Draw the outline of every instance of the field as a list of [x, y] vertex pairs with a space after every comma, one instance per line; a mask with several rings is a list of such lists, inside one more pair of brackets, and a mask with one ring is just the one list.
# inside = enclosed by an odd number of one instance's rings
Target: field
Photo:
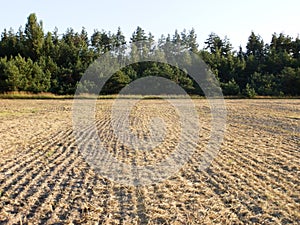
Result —
[[[96, 173], [84, 160], [73, 135], [72, 114], [72, 100], [7, 100], [1, 99], [0, 105], [0, 224], [300, 224], [300, 99], [289, 100], [260, 99], [252, 100], [226, 100], [227, 116], [226, 132], [218, 155], [206, 170], [199, 170], [199, 163], [205, 146], [209, 139], [211, 115], [206, 100], [194, 100], [199, 116], [201, 130], [195, 153], [178, 173], [159, 183], [148, 186], [130, 186], [118, 184]], [[122, 162], [146, 165], [163, 159], [171, 152], [178, 142], [178, 117], [175, 109], [162, 100], [141, 100], [133, 110], [131, 117], [133, 129], [136, 134], [145, 137], [147, 133], [145, 128], [153, 115], [163, 118], [166, 124], [166, 136], [164, 142], [152, 151], [134, 151], [118, 142], [111, 131], [110, 112], [113, 100], [98, 100], [96, 118], [99, 137], [104, 141], [109, 152]]]

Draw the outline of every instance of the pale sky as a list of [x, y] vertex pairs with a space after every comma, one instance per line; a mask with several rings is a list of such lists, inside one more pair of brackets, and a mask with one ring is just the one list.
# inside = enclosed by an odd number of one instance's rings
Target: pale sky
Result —
[[211, 32], [217, 33], [222, 39], [226, 34], [236, 50], [240, 44], [244, 47], [251, 32], [261, 35], [265, 42], [270, 42], [272, 34], [282, 32], [295, 38], [300, 32], [300, 0], [253, 0], [249, 1], [237, 0], [185, 0], [187, 1], [177, 0], [168, 1], [160, 0], [143, 1], [131, 0], [124, 1], [118, 0], [83, 0], [79, 1], [61, 0], [28, 0], [24, 1], [1, 1], [0, 26], [0, 32], [11, 27], [17, 31], [20, 25], [24, 28], [28, 15], [33, 12], [37, 14], [38, 19], [43, 21], [45, 32], [52, 31], [57, 26], [59, 33], [63, 33], [70, 27], [79, 32], [84, 25], [90, 37], [94, 29], [116, 32], [119, 25], [128, 40], [138, 25], [141, 26], [147, 33], [150, 32], [154, 35], [156, 40], [163, 34], [173, 34], [176, 28], [180, 33], [184, 28], [188, 30], [194, 28], [198, 37], [199, 46], [202, 48], [206, 39]]

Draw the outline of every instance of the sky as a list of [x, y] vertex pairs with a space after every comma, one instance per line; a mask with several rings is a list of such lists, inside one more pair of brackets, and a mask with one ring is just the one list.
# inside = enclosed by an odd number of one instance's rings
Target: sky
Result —
[[154, 35], [156, 40], [163, 34], [165, 35], [169, 34], [173, 35], [176, 29], [180, 32], [184, 29], [188, 30], [195, 29], [200, 49], [204, 46], [204, 42], [213, 31], [223, 39], [226, 35], [236, 50], [240, 46], [245, 47], [249, 36], [252, 30], [261, 36], [265, 42], [269, 43], [274, 32], [278, 33], [282, 32], [295, 38], [299, 35], [300, 31], [300, 1], [298, 0], [228, 0], [174, 0], [170, 1], [158, 0], [145, 1], [131, 0], [124, 1], [120, 0], [83, 0], [79, 1], [61, 0], [47, 0], [5, 1], [1, 0], [0, 27], [1, 34], [5, 28], [13, 28], [16, 32], [21, 25], [24, 29], [29, 13], [36, 13], [38, 19], [43, 21], [44, 32], [53, 31], [56, 26], [59, 33], [63, 33], [70, 27], [79, 32], [85, 27], [90, 37], [95, 29], [116, 32], [119, 26], [128, 40], [138, 26], [142, 27], [146, 33], [150, 32]]

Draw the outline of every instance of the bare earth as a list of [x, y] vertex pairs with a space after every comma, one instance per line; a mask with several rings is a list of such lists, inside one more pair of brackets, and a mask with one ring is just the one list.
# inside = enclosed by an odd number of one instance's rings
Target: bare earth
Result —
[[[210, 135], [210, 110], [205, 100], [194, 100], [200, 117], [201, 131], [197, 145], [197, 151], [180, 171], [161, 183], [146, 186], [132, 187], [118, 184], [96, 173], [84, 160], [77, 147], [73, 133], [71, 100], [0, 100], [0, 224], [300, 224], [300, 100], [226, 100], [227, 114], [227, 128], [220, 151], [208, 169], [199, 171], [201, 155]], [[145, 165], [164, 159], [174, 148], [178, 142], [178, 116], [175, 109], [162, 100], [142, 100], [134, 109], [131, 116], [133, 131], [138, 135], [146, 138], [149, 119], [154, 116], [163, 118], [167, 126], [165, 141], [152, 151], [134, 151], [123, 146], [116, 139], [111, 131], [110, 110], [113, 100], [99, 100], [97, 106], [97, 127], [100, 138], [104, 141], [107, 148], [117, 159], [123, 162]]]

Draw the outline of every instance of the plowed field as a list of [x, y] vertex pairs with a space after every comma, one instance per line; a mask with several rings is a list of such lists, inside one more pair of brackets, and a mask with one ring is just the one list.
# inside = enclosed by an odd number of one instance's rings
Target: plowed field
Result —
[[[132, 186], [122, 185], [103, 177], [92, 169], [84, 160], [73, 135], [72, 114], [72, 100], [0, 100], [0, 224], [300, 224], [300, 100], [258, 100], [226, 100], [227, 115], [226, 132], [218, 155], [206, 170], [199, 170], [199, 164], [204, 148], [209, 139], [211, 118], [209, 106], [205, 100], [194, 100], [200, 119], [201, 131], [195, 152], [181, 170], [162, 182], [146, 186]], [[114, 100], [98, 100], [97, 105], [96, 124], [99, 136], [107, 148], [118, 160], [130, 164], [145, 165], [164, 159], [174, 148], [178, 142], [178, 134], [179, 126], [176, 110], [163, 100], [142, 100], [135, 107], [131, 116], [132, 125], [137, 136], [147, 137], [147, 122], [151, 116], [161, 117], [166, 123], [166, 134], [164, 143], [153, 150], [141, 151], [134, 151], [123, 146], [114, 137], [110, 120], [110, 110]]]

